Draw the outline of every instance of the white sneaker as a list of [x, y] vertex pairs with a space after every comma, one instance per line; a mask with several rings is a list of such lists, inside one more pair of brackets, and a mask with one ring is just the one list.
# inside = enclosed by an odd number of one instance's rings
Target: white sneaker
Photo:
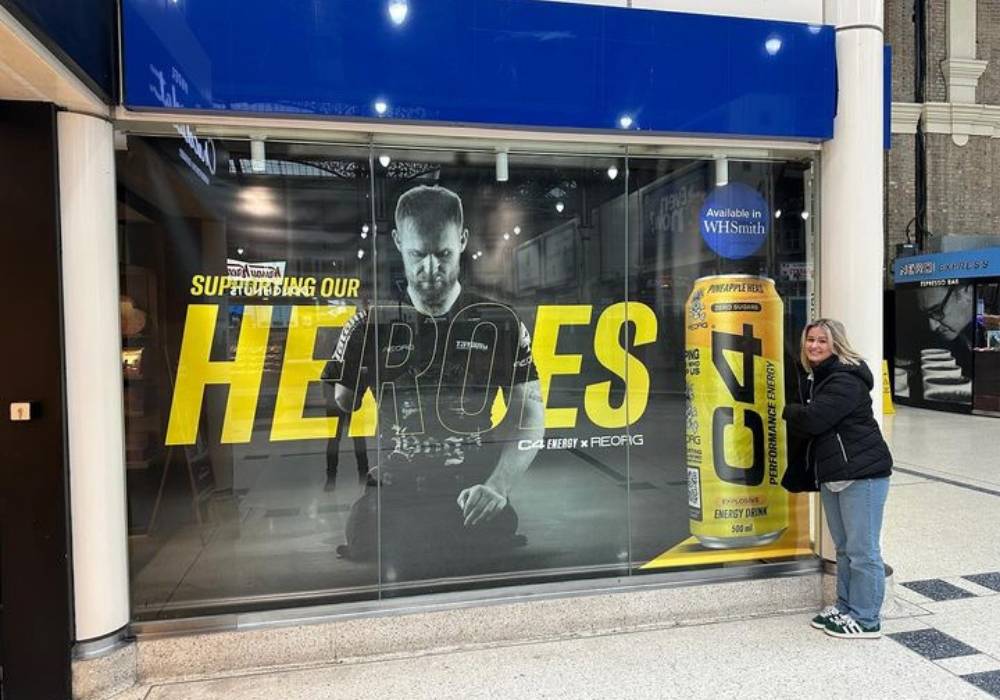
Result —
[[831, 636], [842, 638], [875, 639], [880, 638], [882, 635], [880, 624], [877, 623], [871, 627], [867, 627], [855, 620], [850, 615], [844, 614], [835, 617], [828, 621], [825, 628], [825, 633]]
[[825, 608], [816, 615], [810, 622], [811, 626], [817, 629], [825, 629], [827, 621], [833, 619], [841, 614], [838, 608], [834, 605], [830, 605]]

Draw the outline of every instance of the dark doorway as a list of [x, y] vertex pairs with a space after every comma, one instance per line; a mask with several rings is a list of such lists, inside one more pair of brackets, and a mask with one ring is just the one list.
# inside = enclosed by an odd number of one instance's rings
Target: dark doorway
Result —
[[4, 342], [0, 344], [0, 507], [0, 649], [2, 668], [2, 691], [4, 700], [52, 700], [70, 697], [71, 598], [64, 418], [56, 111], [51, 104], [0, 101], [0, 153], [4, 154], [0, 177], [0, 244], [3, 252], [0, 303]]

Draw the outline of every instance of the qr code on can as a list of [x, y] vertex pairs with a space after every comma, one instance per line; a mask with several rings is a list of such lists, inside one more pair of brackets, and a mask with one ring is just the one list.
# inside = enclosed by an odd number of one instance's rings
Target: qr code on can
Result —
[[700, 509], [701, 505], [700, 473], [697, 468], [688, 467], [687, 471], [688, 477], [688, 507]]

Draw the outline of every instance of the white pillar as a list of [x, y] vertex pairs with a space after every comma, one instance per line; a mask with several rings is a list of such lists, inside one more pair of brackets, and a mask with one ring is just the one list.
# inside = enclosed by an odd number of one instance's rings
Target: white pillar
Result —
[[[988, 65], [988, 61], [976, 59], [977, 41], [977, 0], [948, 0], [948, 31], [947, 36], [948, 58], [941, 63], [941, 68], [946, 79], [948, 102], [960, 104], [975, 104], [978, 83]], [[968, 143], [972, 125], [962, 124], [963, 120], [958, 119], [952, 134], [953, 143], [962, 147]]]
[[[839, 92], [833, 139], [824, 144], [822, 155], [821, 187], [820, 303], [822, 315], [844, 321], [852, 344], [860, 351], [875, 375], [880, 376], [883, 350], [883, 317], [882, 310], [884, 247], [883, 170], [883, 67], [882, 1], [877, 0], [838, 0], [832, 6], [837, 33], [836, 39]], [[882, 381], [876, 381], [872, 394], [876, 407], [881, 405]]]
[[76, 641], [96, 640], [116, 632], [129, 622], [126, 508], [117, 236], [113, 134], [111, 123], [93, 116], [64, 112], [58, 115], [58, 151], [61, 229], [67, 425], [72, 527], [72, 552]]
[[[820, 304], [821, 315], [842, 321], [855, 348], [862, 354], [876, 378], [872, 396], [876, 419], [882, 422], [883, 290], [884, 244], [883, 161], [883, 3], [879, 0], [832, 0], [827, 6], [827, 23], [836, 26], [836, 46], [839, 92], [833, 139], [825, 143], [822, 151], [821, 180]], [[827, 559], [834, 559], [833, 550], [824, 525], [820, 553]]]

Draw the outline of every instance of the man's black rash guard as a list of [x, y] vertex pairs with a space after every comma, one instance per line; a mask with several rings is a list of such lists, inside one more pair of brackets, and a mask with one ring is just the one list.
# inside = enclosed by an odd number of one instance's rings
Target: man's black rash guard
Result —
[[509, 406], [513, 386], [539, 378], [532, 356], [530, 335], [512, 307], [464, 289], [448, 312], [437, 317], [420, 313], [407, 303], [381, 304], [371, 310], [357, 313], [345, 326], [323, 377], [354, 392], [356, 405], [368, 388], [377, 398], [381, 464], [394, 472], [431, 473], [445, 469], [462, 469], [470, 482], [487, 477], [495, 466], [501, 445], [491, 436], [493, 407], [499, 389], [508, 405], [503, 427], [518, 427], [521, 406]]

